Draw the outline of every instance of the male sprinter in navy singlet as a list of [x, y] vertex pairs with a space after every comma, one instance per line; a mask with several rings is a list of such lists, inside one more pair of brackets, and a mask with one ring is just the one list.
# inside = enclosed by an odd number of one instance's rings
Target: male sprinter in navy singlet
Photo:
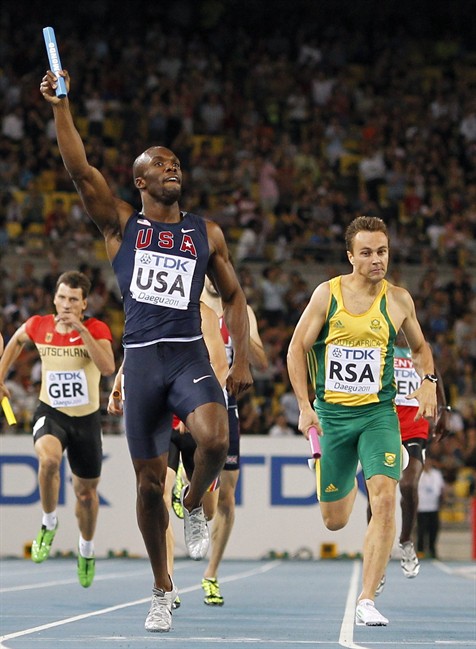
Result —
[[[68, 97], [56, 98], [57, 77], [49, 70], [41, 81], [40, 91], [53, 108], [59, 151], [87, 212], [104, 236], [107, 253], [113, 267], [123, 298], [126, 318], [124, 336], [124, 411], [126, 435], [137, 481], [137, 518], [152, 567], [154, 582], [151, 606], [145, 624], [146, 630], [154, 632], [170, 631], [171, 610], [177, 591], [168, 573], [165, 535], [168, 522], [168, 514], [163, 497], [173, 412], [183, 421], [196, 441], [195, 468], [189, 489], [183, 496], [186, 546], [192, 558], [199, 559], [206, 555], [208, 531], [201, 504], [202, 496], [224, 466], [228, 445], [228, 421], [223, 392], [211, 367], [201, 330], [200, 298], [206, 274], [213, 281], [223, 299], [225, 320], [234, 343], [235, 357], [227, 378], [227, 390], [237, 397], [253, 383], [248, 361], [249, 327], [245, 296], [236, 277], [222, 231], [218, 225], [193, 214], [181, 212], [178, 202], [181, 195], [182, 173], [179, 160], [172, 151], [161, 146], [153, 146], [142, 153], [133, 164], [134, 184], [141, 194], [142, 208], [139, 213], [129, 204], [114, 196], [103, 175], [89, 164], [83, 143], [73, 121]], [[66, 71], [60, 71], [68, 88], [71, 80]]]

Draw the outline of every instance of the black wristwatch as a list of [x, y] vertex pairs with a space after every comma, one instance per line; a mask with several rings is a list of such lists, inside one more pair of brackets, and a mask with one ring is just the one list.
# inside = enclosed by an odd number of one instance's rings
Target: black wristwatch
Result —
[[427, 374], [422, 378], [422, 382], [426, 379], [433, 383], [437, 383], [438, 381], [438, 377], [434, 374]]

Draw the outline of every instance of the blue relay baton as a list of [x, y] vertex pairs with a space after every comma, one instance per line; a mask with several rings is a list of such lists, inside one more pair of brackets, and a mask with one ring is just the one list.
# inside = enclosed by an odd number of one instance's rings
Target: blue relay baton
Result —
[[51, 71], [57, 76], [58, 84], [55, 92], [58, 98], [63, 98], [67, 96], [66, 84], [64, 78], [58, 74], [63, 69], [61, 63], [60, 57], [54, 30], [52, 27], [46, 27], [42, 29]]

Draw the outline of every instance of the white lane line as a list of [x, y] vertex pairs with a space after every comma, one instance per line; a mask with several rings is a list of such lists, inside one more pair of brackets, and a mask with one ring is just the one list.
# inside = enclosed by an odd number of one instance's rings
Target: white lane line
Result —
[[[53, 580], [46, 582], [26, 584], [19, 586], [0, 588], [0, 594], [7, 593], [29, 590], [34, 590], [44, 588], [55, 587], [61, 585], [77, 584], [77, 577], [74, 578]], [[112, 579], [119, 579], [133, 575], [135, 577], [143, 575], [151, 575], [149, 567], [148, 569], [124, 571], [100, 575], [96, 575], [94, 581], [106, 581]], [[175, 573], [185, 567], [179, 564], [174, 567]]]
[[472, 566], [468, 565], [455, 567], [450, 566], [438, 560], [432, 560], [433, 565], [446, 574], [459, 576], [468, 579], [472, 580], [476, 580], [476, 566]]
[[[53, 622], [0, 636], [0, 648], [5, 648], [3, 642], [9, 640], [56, 627], [97, 616], [102, 615], [149, 602], [150, 596], [145, 598], [105, 608]], [[283, 562], [279, 560], [267, 563], [258, 568], [237, 573], [220, 579], [221, 582], [230, 582], [267, 572], [281, 564]], [[201, 589], [201, 584], [181, 589], [183, 593], [190, 592]]]
[[[331, 646], [338, 645], [337, 641], [321, 640], [301, 640], [277, 639], [246, 637], [196, 637], [191, 636], [186, 639], [187, 643], [190, 642], [207, 644], [218, 644], [226, 648], [229, 644], [247, 644], [284, 645], [293, 647], [299, 645], [324, 645], [327, 649]], [[410, 645], [412, 648], [417, 647], [433, 647], [436, 645], [446, 645], [452, 647], [456, 647], [461, 646], [466, 648], [476, 646], [476, 641], [462, 641], [416, 640], [406, 641], [402, 639], [388, 641], [372, 641], [371, 644], [380, 647], [387, 646], [394, 649], [399, 649], [403, 646]], [[133, 646], [135, 642], [139, 644], [140, 649], [144, 649], [145, 643], [157, 643], [157, 638], [146, 637], [142, 636], [95, 636], [94, 639], [102, 642], [127, 641], [128, 646]], [[179, 643], [183, 646], [184, 638], [179, 638], [175, 636], [167, 634], [161, 634], [160, 639], [161, 643]], [[355, 648], [360, 645], [354, 645]]]
[[[337, 641], [319, 640], [314, 639], [308, 640], [298, 640], [261, 638], [249, 637], [202, 637], [187, 637], [186, 642], [190, 642], [208, 644], [218, 644], [226, 648], [231, 644], [249, 644], [258, 645], [263, 644], [267, 646], [272, 645], [285, 645], [288, 647], [294, 647], [298, 645], [307, 645], [311, 646], [322, 645], [327, 649], [331, 646], [337, 645]], [[96, 636], [97, 641], [127, 641], [128, 646], [132, 646], [135, 642], [140, 643], [140, 649], [144, 648], [144, 636], [120, 636], [108, 637]], [[180, 643], [183, 647], [184, 638], [178, 638], [168, 634], [161, 634], [160, 639], [161, 643]], [[155, 643], [158, 641], [155, 637]]]
[[449, 641], [445, 641], [435, 640], [435, 644], [440, 645], [448, 645], [452, 647], [458, 646], [460, 645], [464, 647], [475, 646], [476, 646], [476, 640], [474, 641], [455, 641], [453, 640]]
[[340, 632], [339, 643], [341, 646], [353, 649], [369, 649], [361, 645], [354, 643], [353, 638], [355, 618], [355, 611], [360, 575], [361, 561], [355, 561], [353, 565], [353, 569], [349, 586], [343, 619]]
[[[27, 584], [20, 586], [0, 588], [0, 594], [7, 593], [29, 590], [34, 590], [44, 588], [55, 587], [61, 585], [77, 584], [77, 578], [57, 580], [52, 581], [32, 584]], [[150, 574], [150, 570], [143, 570], [143, 571], [131, 573], [132, 572], [115, 573], [108, 575], [103, 575], [95, 576], [94, 582], [105, 581], [112, 579], [119, 579], [125, 577], [130, 577], [132, 573], [135, 577], [144, 574]]]

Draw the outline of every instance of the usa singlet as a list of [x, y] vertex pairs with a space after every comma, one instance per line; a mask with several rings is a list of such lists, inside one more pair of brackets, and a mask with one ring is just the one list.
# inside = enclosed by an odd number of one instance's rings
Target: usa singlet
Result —
[[150, 220], [138, 212], [134, 212], [126, 224], [121, 245], [112, 263], [124, 303], [125, 321], [123, 340], [124, 347], [139, 347], [166, 341], [188, 341], [201, 338], [200, 296], [203, 286], [203, 280], [209, 260], [209, 247], [205, 221], [197, 215], [185, 213], [182, 220], [176, 223], [163, 223]]
[[321, 402], [346, 406], [359, 406], [391, 400], [395, 397], [395, 386], [393, 360], [393, 348], [396, 332], [387, 311], [387, 294], [388, 282], [383, 280], [380, 292], [367, 312], [360, 314], [352, 314], [344, 308], [341, 287], [341, 276], [330, 279], [330, 295], [325, 323], [317, 339], [308, 354], [308, 364], [311, 380], [316, 391], [316, 397]]
[[405, 397], [421, 386], [421, 380], [413, 365], [410, 349], [405, 347], [395, 347], [394, 354], [394, 371], [396, 383], [396, 394], [395, 401], [400, 425], [402, 441], [413, 438], [420, 438], [427, 439], [429, 434], [429, 422], [423, 417], [415, 422], [414, 418], [419, 405], [417, 399], [408, 400]]
[[[40, 401], [69, 416], [81, 417], [98, 411], [100, 406], [98, 388], [101, 375], [100, 371], [92, 360], [79, 332], [75, 331], [63, 334], [56, 331], [54, 315], [38, 316], [27, 319], [25, 326], [26, 332], [37, 348], [41, 359], [41, 370], [42, 374], [41, 389], [39, 397]], [[113, 341], [109, 327], [104, 323], [94, 318], [86, 318], [83, 323], [93, 337], [98, 340], [103, 339]]]

